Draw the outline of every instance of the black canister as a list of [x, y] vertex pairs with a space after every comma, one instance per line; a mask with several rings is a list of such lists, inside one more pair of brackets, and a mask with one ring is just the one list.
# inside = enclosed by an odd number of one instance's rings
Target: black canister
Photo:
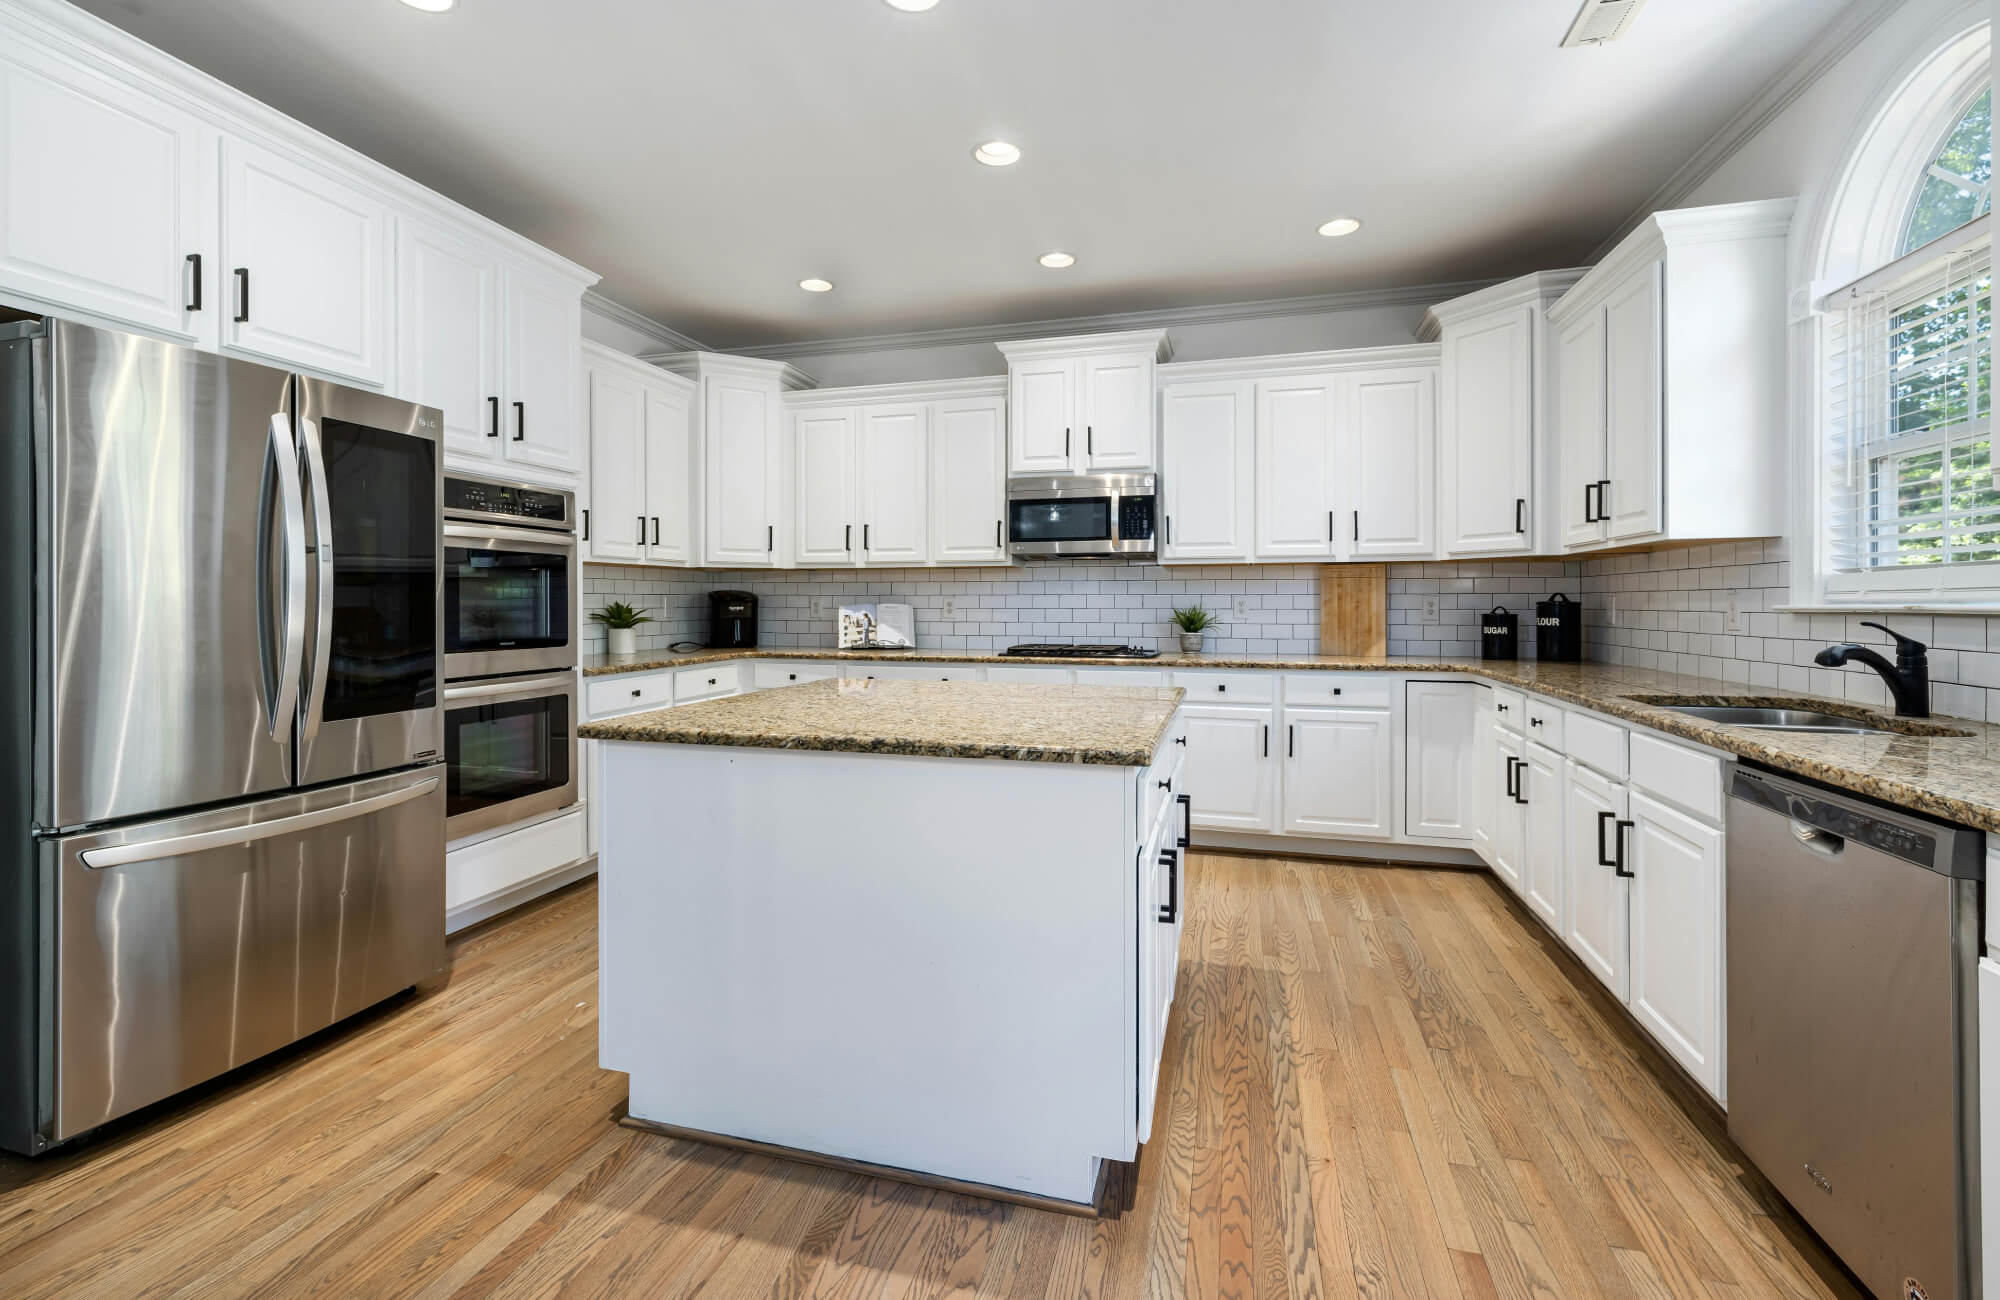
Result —
[[1581, 662], [1583, 655], [1581, 606], [1561, 593], [1555, 593], [1549, 599], [1536, 603], [1537, 658], [1544, 661], [1561, 662]]
[[1492, 660], [1515, 660], [1518, 656], [1518, 617], [1503, 606], [1498, 606], [1480, 617], [1481, 659]]

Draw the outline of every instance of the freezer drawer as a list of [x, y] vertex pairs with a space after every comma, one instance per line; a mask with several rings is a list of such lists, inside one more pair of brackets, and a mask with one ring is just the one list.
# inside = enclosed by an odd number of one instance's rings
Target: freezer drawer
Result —
[[44, 1127], [48, 1141], [61, 1141], [293, 1042], [441, 970], [444, 962], [444, 778], [436, 765], [361, 782], [119, 829], [44, 841], [41, 864], [54, 889], [55, 961], [52, 1112]]

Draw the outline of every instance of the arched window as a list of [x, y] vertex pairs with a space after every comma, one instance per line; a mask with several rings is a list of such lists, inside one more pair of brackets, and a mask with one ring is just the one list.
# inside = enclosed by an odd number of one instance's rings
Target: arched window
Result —
[[1919, 179], [1898, 254], [1906, 254], [1941, 237], [1991, 209], [1991, 117], [1992, 93], [1990, 87], [1965, 108]]

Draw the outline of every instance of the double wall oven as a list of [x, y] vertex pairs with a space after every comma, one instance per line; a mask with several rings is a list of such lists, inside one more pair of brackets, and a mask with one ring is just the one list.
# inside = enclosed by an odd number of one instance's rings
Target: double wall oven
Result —
[[578, 721], [576, 611], [579, 591], [574, 496], [565, 491], [463, 476], [447, 476], [444, 489], [445, 633], [444, 749], [447, 766], [447, 834], [454, 839], [504, 826], [567, 806], [577, 799], [576, 725]]

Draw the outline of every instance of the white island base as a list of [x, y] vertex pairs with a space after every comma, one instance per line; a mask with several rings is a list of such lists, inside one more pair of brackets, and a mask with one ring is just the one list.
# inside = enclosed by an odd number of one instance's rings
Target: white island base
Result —
[[640, 1126], [759, 1144], [975, 1191], [989, 1188], [1092, 1211], [1107, 1161], [1132, 1161], [1148, 1130], [1181, 927], [1176, 890], [1182, 807], [1161, 782], [1178, 783], [1178, 719], [1150, 768], [607, 740], [602, 747], [600, 894], [601, 1065], [630, 1074], [629, 1116]]

